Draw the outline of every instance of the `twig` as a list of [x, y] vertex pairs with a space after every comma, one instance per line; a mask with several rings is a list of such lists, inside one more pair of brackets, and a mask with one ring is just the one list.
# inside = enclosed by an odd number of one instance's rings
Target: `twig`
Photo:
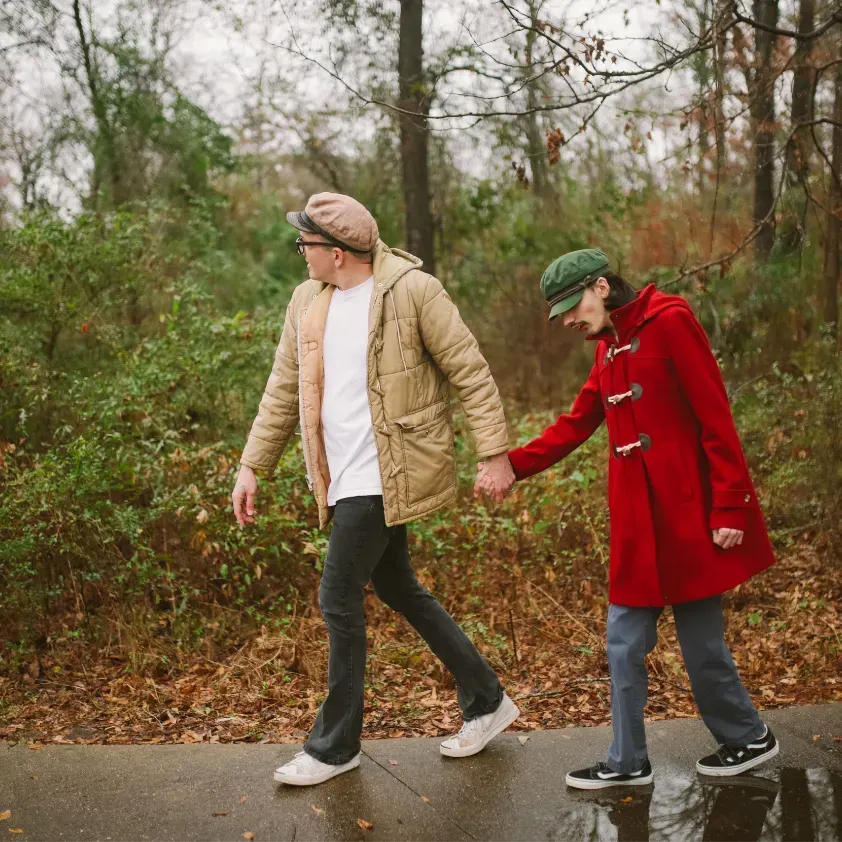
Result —
[[566, 616], [589, 636], [596, 641], [600, 641], [601, 637], [588, 628], [556, 600], [545, 591], [541, 586], [534, 582], [528, 581], [527, 584], [536, 589], [547, 599], [553, 604]]
[[[526, 694], [515, 697], [515, 700], [523, 700], [531, 698], [546, 698], [562, 696], [567, 694], [570, 690], [557, 690]], [[570, 687], [579, 684], [606, 682], [610, 682], [610, 677], [593, 677], [589, 678], [575, 679], [564, 683], [562, 687]], [[654, 681], [675, 687], [686, 693], [692, 693], [691, 689], [685, 686], [672, 681], [655, 676], [648, 676], [650, 681]]]
[[515, 662], [516, 667], [519, 671], [520, 665], [517, 648], [517, 644], [513, 619], [513, 613], [511, 607], [509, 609], [509, 624]]

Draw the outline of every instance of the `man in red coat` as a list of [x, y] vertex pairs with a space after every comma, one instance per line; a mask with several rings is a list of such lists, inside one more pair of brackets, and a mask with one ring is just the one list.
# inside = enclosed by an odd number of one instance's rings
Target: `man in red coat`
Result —
[[[587, 248], [558, 257], [544, 273], [540, 287], [549, 304], [551, 320], [563, 315], [564, 326], [580, 331], [595, 343], [594, 365], [569, 414], [562, 415], [539, 437], [508, 454], [518, 481], [545, 470], [572, 452], [606, 420], [611, 453], [609, 467], [610, 558], [607, 651], [610, 671], [613, 738], [607, 761], [566, 775], [568, 785], [584, 789], [650, 783], [653, 776], [646, 746], [643, 715], [648, 686], [645, 657], [657, 643], [657, 621], [665, 605], [672, 605], [679, 639], [695, 699], [703, 719], [721, 749], [696, 763], [699, 773], [718, 776], [738, 774], [775, 756], [780, 751], [774, 735], [760, 719], [740, 679], [723, 635], [721, 595], [774, 563], [774, 556], [733, 420], [721, 374], [703, 329], [685, 299], [660, 293], [652, 284], [638, 292], [612, 271], [604, 252]], [[484, 491], [500, 499], [505, 491], [481, 470], [474, 493]]]

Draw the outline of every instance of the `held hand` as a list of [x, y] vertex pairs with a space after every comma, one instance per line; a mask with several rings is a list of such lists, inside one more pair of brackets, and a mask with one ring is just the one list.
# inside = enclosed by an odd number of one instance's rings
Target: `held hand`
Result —
[[238, 524], [241, 528], [249, 523], [253, 523], [255, 511], [254, 503], [257, 487], [257, 481], [255, 473], [250, 467], [243, 465], [240, 469], [232, 496], [233, 511]]
[[505, 496], [515, 483], [516, 478], [507, 454], [503, 453], [493, 457], [478, 465], [478, 475], [474, 490], [474, 498], [479, 498], [480, 494], [484, 493], [499, 503], [503, 502]]
[[712, 537], [715, 544], [724, 550], [727, 550], [737, 545], [742, 545], [744, 534], [742, 530], [726, 528], [720, 528], [712, 531]]

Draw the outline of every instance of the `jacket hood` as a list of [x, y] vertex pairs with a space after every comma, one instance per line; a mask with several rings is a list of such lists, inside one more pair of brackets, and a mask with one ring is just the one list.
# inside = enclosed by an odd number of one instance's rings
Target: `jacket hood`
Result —
[[384, 292], [392, 287], [402, 276], [414, 269], [421, 269], [423, 262], [415, 256], [399, 249], [388, 247], [381, 239], [374, 248], [373, 267], [373, 272], [377, 286], [382, 284]]

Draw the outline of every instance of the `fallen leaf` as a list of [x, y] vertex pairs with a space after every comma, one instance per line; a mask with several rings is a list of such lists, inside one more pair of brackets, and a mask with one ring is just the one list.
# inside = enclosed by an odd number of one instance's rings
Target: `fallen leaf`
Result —
[[817, 734], [815, 735], [813, 735], [813, 741], [818, 741], [821, 739], [821, 735]]
[[519, 742], [521, 745], [525, 745], [528, 741], [529, 740], [529, 736], [518, 736], [517, 738]]
[[254, 840], [254, 834], [251, 832], [245, 832], [242, 834], [245, 839], [250, 840]]
[[391, 760], [388, 760], [389, 765], [393, 766], [397, 766], [399, 765], [398, 761], [389, 759]]
[[428, 797], [421, 795], [423, 796], [420, 796], [422, 801], [426, 803], [430, 803], [430, 799]]
[[39, 750], [43, 750], [44, 746], [40, 744], [30, 743], [32, 744], [28, 744], [28, 749], [37, 751]]
[[373, 824], [368, 822], [362, 818], [358, 818], [357, 823], [360, 828], [365, 830], [369, 830], [373, 829]]
[[248, 798], [247, 796], [246, 796], [241, 797], [239, 804], [240, 802], [241, 804], [246, 802]]
[[842, 736], [834, 736], [833, 739], [834, 742], [842, 742]]
[[633, 797], [632, 796], [628, 796], [622, 799], [621, 798], [622, 803], [631, 803], [633, 799]]
[[9, 810], [5, 810], [4, 812], [0, 813], [0, 821], [3, 821], [8, 819], [11, 815], [11, 811]]
[[228, 815], [230, 811], [217, 811], [212, 813], [212, 816], [215, 817], [226, 816]]
[[312, 805], [311, 803], [311, 808], [316, 815], [322, 815], [324, 814], [324, 810], [318, 807], [313, 803]]

